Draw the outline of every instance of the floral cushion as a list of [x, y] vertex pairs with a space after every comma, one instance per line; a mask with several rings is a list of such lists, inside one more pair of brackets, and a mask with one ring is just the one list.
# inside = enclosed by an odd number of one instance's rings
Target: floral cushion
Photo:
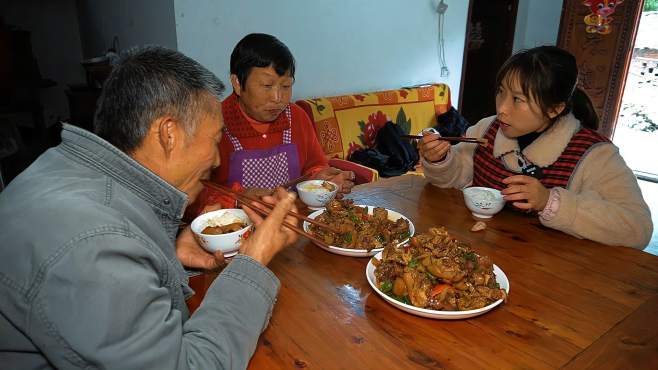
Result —
[[329, 158], [336, 158], [347, 159], [353, 151], [366, 147], [373, 147], [377, 131], [389, 120], [399, 125], [405, 133], [418, 134], [422, 129], [437, 125], [436, 116], [449, 110], [451, 106], [450, 89], [446, 84], [433, 84], [420, 87], [407, 88], [358, 94], [300, 100], [296, 101], [307, 113], [314, 123], [320, 144]]

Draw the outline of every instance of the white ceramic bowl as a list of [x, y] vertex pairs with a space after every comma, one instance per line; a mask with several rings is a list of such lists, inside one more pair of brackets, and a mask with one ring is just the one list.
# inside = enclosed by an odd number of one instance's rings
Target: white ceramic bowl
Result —
[[[339, 187], [335, 183], [323, 180], [308, 180], [295, 185], [300, 199], [307, 205], [312, 208], [318, 208], [323, 207], [336, 196]], [[321, 185], [325, 182], [333, 186], [333, 190], [329, 190]]]
[[462, 190], [466, 206], [476, 218], [490, 218], [504, 208], [505, 202], [500, 191], [496, 189], [485, 187], [467, 187]]
[[[238, 252], [241, 242], [248, 237], [253, 226], [252, 222], [242, 209], [222, 209], [203, 214], [194, 219], [191, 225], [191, 229], [197, 236], [197, 238], [202, 247], [211, 252], [221, 250], [226, 258], [234, 255]], [[228, 214], [239, 219], [248, 226], [237, 231], [229, 233], [216, 235], [204, 234], [201, 232], [209, 225], [210, 219], [219, 218]]]

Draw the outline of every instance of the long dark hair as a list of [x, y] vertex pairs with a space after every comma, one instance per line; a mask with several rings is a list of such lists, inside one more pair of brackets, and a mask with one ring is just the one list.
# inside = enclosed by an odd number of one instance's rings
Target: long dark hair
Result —
[[287, 71], [294, 80], [295, 70], [295, 61], [293, 55], [285, 44], [272, 35], [260, 33], [253, 33], [246, 36], [238, 42], [231, 54], [230, 61], [230, 73], [236, 75], [243, 89], [250, 71], [254, 67], [262, 68], [272, 66], [279, 76], [284, 76]]
[[500, 86], [504, 79], [509, 76], [517, 77], [524, 94], [537, 102], [544, 115], [548, 116], [547, 111], [561, 103], [565, 104], [565, 109], [551, 120], [551, 124], [571, 112], [585, 127], [596, 130], [599, 126], [599, 118], [588, 95], [581, 89], [577, 87], [578, 75], [578, 69], [575, 57], [569, 52], [554, 46], [541, 46], [534, 48], [520, 51], [508, 59], [498, 72], [496, 79], [496, 86]]

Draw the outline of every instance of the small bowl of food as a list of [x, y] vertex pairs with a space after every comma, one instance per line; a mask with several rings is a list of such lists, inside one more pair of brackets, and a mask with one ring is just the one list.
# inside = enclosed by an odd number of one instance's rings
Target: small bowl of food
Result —
[[496, 189], [485, 187], [467, 187], [462, 190], [466, 206], [476, 218], [490, 218], [504, 208], [505, 202], [500, 191]]
[[323, 180], [307, 180], [296, 185], [297, 190], [299, 197], [302, 201], [304, 203], [312, 209], [319, 209], [325, 206], [330, 201], [334, 199], [339, 188], [335, 183]]
[[191, 224], [192, 231], [197, 235], [197, 239], [203, 248], [213, 253], [218, 250], [222, 251], [225, 257], [230, 257], [238, 253], [241, 242], [249, 236], [253, 223], [242, 209], [221, 209], [219, 210], [205, 213], [195, 218]]

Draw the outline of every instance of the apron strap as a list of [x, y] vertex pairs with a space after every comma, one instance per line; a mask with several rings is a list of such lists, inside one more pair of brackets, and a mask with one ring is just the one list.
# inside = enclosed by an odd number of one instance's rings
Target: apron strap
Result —
[[234, 150], [235, 151], [239, 151], [243, 150], [241, 144], [237, 138], [230, 133], [230, 132], [225, 125], [223, 128], [224, 134], [224, 135], [228, 137], [233, 146]]
[[290, 144], [292, 141], [291, 129], [292, 125], [291, 112], [290, 105], [288, 105], [284, 111], [288, 120], [289, 126], [284, 130], [283, 135], [283, 144]]

